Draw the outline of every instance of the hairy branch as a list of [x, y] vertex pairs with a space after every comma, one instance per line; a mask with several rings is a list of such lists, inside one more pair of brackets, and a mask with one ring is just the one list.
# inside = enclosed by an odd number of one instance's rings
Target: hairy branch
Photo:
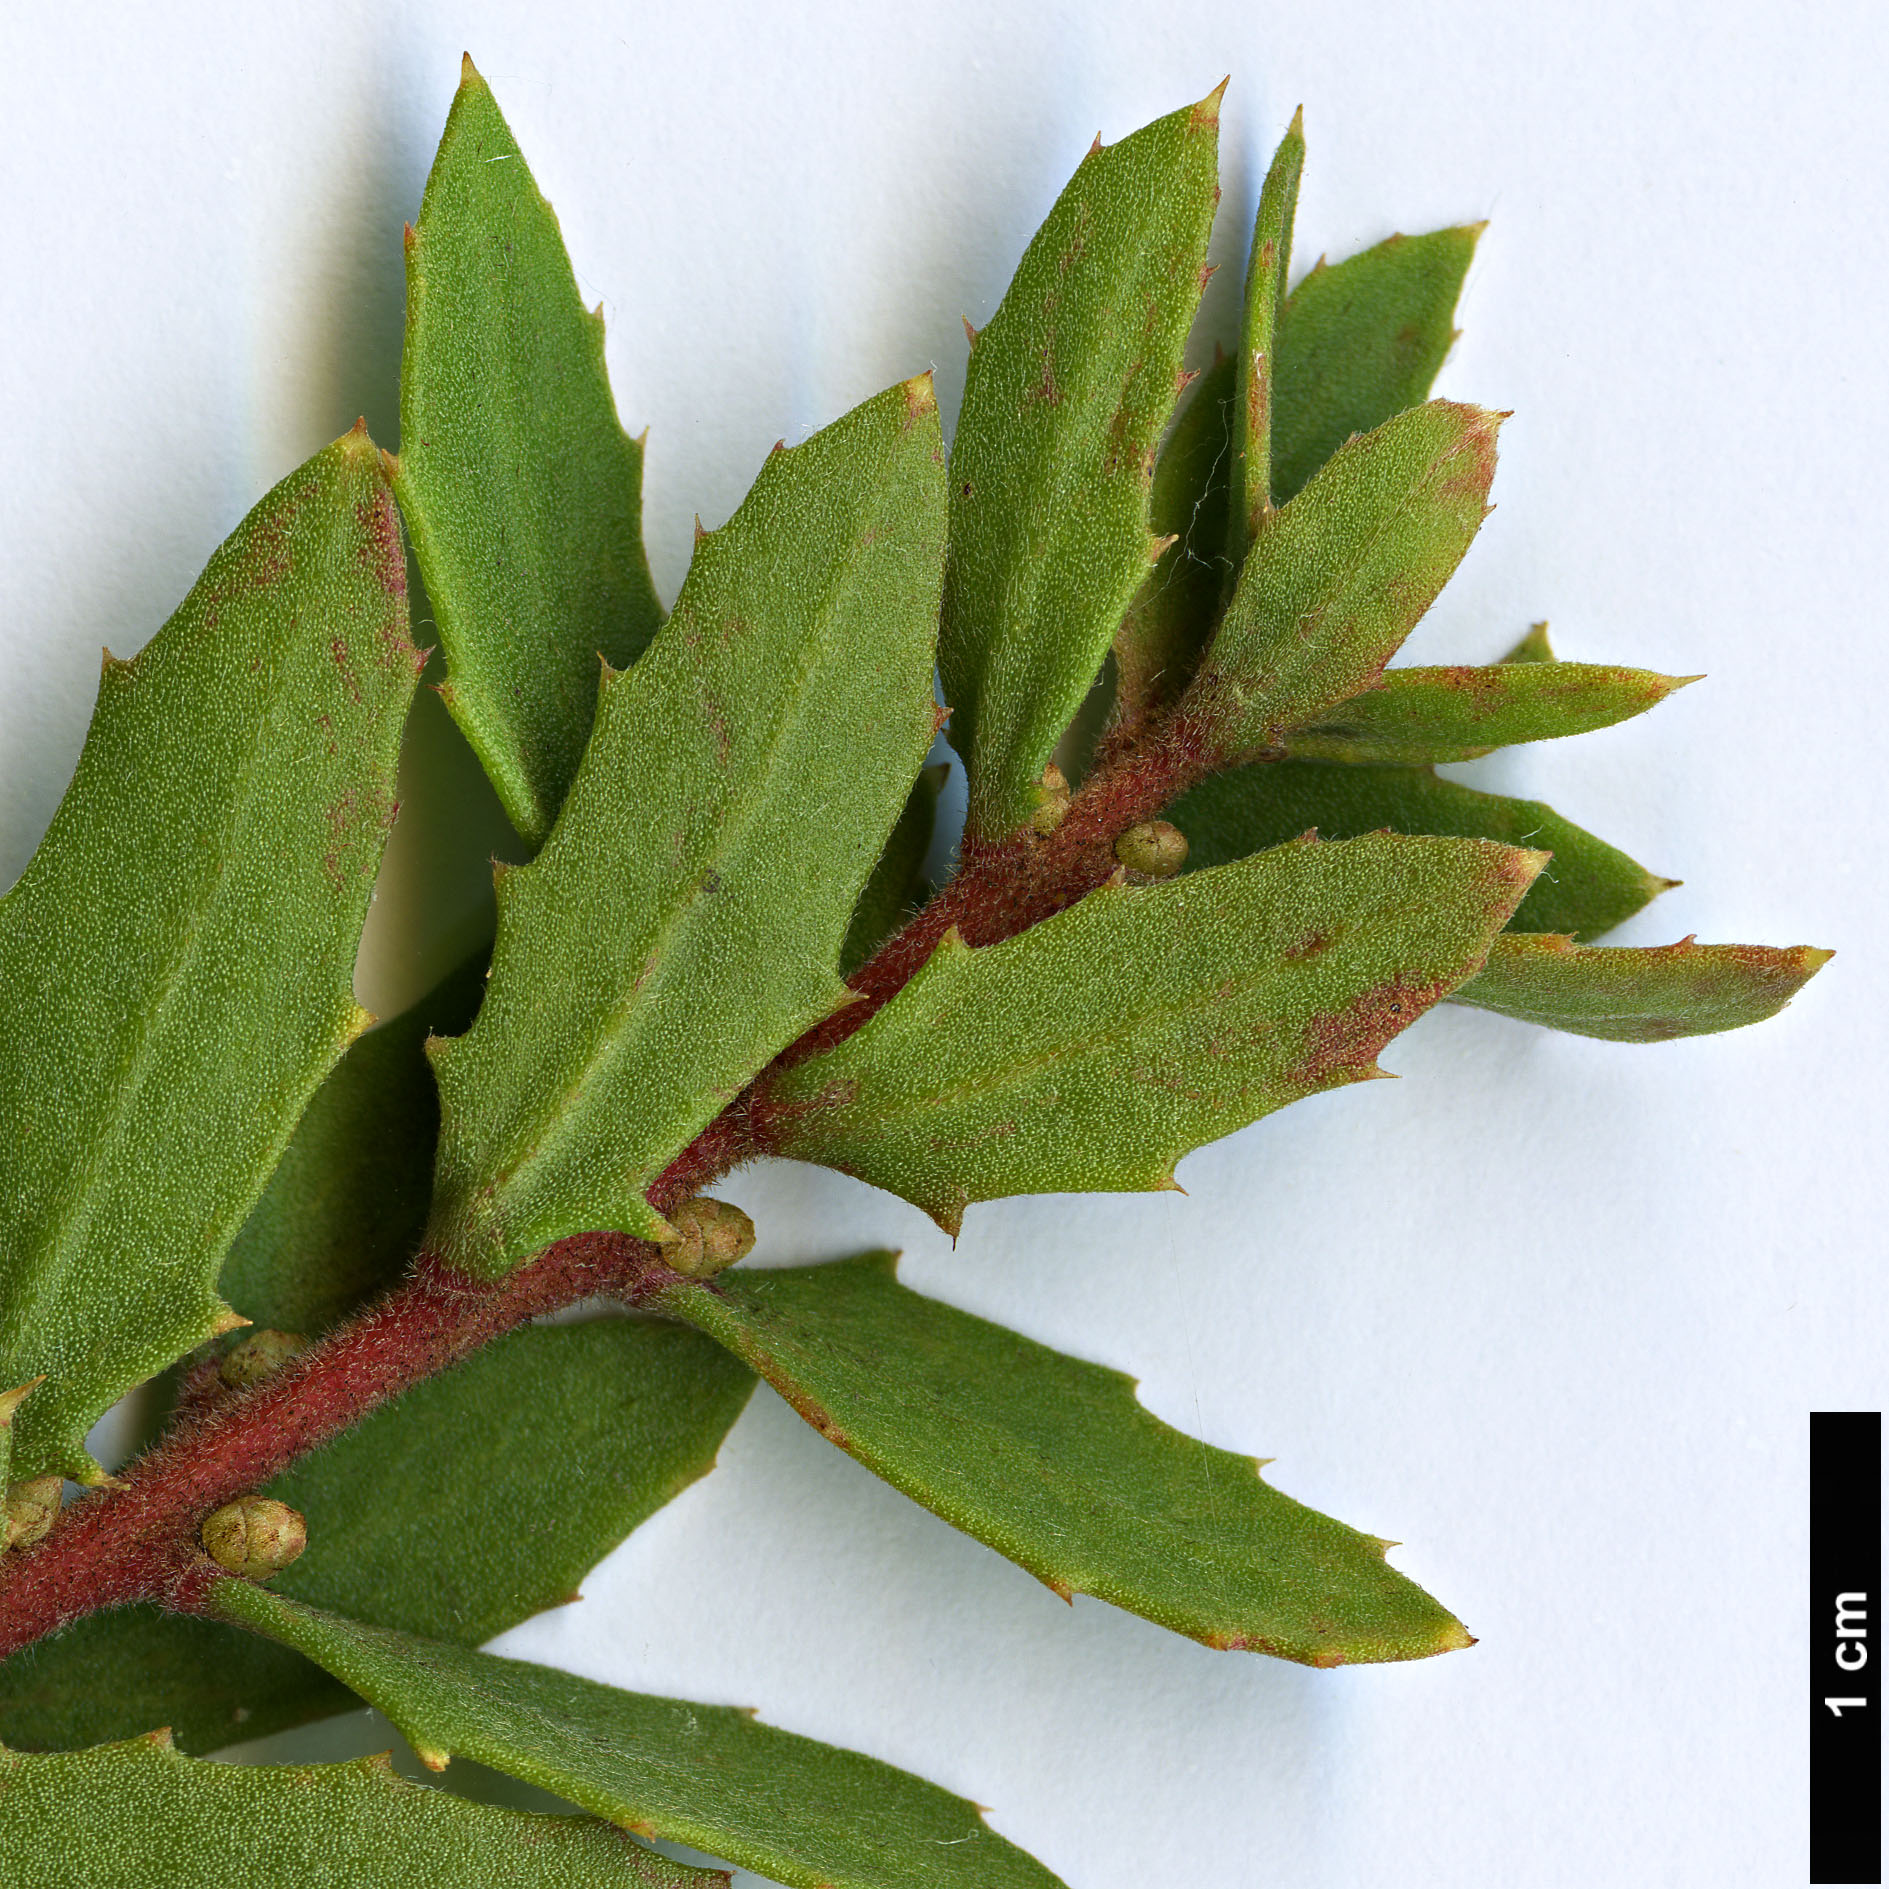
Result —
[[[144, 1600], [195, 1612], [218, 1569], [202, 1552], [198, 1532], [211, 1510], [258, 1487], [416, 1383], [446, 1370], [507, 1330], [584, 1298], [606, 1296], [634, 1306], [676, 1280], [654, 1245], [599, 1232], [563, 1240], [496, 1284], [470, 1280], [423, 1253], [406, 1282], [255, 1387], [187, 1414], [121, 1478], [70, 1505], [45, 1540], [0, 1561], [0, 1658], [93, 1611]], [[1111, 876], [1118, 835], [1160, 811], [1211, 765], [1185, 727], [1170, 724], [1104, 760], [1055, 830], [967, 851], [956, 874], [922, 912], [884, 944], [850, 981], [860, 998], [788, 1048], [776, 1066], [791, 1064], [845, 1039], [897, 993], [953, 926], [973, 946], [998, 942], [1071, 905]], [[758, 1152], [752, 1104], [767, 1072], [679, 1154], [649, 1193], [664, 1213]]]

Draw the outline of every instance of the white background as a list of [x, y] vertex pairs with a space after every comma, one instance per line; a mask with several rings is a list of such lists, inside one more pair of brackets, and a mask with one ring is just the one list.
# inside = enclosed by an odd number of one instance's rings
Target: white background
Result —
[[[586, 1601], [509, 1634], [506, 1649], [619, 1683], [759, 1706], [770, 1721], [874, 1751], [995, 1807], [994, 1822], [1076, 1885], [1776, 1885], [1804, 1881], [1805, 1412], [1884, 1402], [1881, 1244], [1883, 634], [1885, 14], [1865, 4], [1268, 4], [1012, 5], [330, 4], [312, 9], [187, 5], [10, 11], [0, 35], [0, 885], [26, 861], [83, 740], [102, 641], [131, 654], [256, 496], [361, 413], [394, 445], [401, 240], [469, 46], [559, 213], [585, 292], [604, 303], [622, 417], [650, 429], [647, 533], [660, 589], [674, 596], [696, 512], [720, 524], [777, 436], [799, 437], [889, 381], [935, 363], [948, 423], [963, 380], [961, 313], [986, 320], [1024, 243], [1098, 127], [1110, 141], [1233, 74], [1223, 128], [1225, 192], [1201, 343], [1227, 337], [1257, 168], [1301, 99], [1311, 148], [1299, 221], [1301, 264], [1404, 230], [1490, 216], [1441, 391], [1509, 409], [1495, 516], [1410, 650], [1422, 659], [1489, 661], [1544, 615], [1563, 655], [1711, 675], [1644, 721], [1464, 772], [1555, 804], [1684, 885], [1619, 936], [1835, 945], [1841, 955], [1780, 1022], [1659, 1049], [1606, 1046], [1454, 1010], [1424, 1020], [1386, 1059], [1406, 1079], [1316, 1099], [1191, 1158], [1183, 1196], [1027, 1200], [972, 1209], [957, 1249], [902, 1203], [810, 1169], [755, 1170], [729, 1188], [759, 1219], [767, 1262], [902, 1245], [907, 1282], [1138, 1376], [1154, 1411], [1215, 1443], [1271, 1455], [1287, 1492], [1406, 1544], [1394, 1558], [1463, 1616], [1482, 1643], [1436, 1662], [1322, 1673], [1198, 1647], [1088, 1599], [1073, 1608], [830, 1451], [764, 1390], [702, 1482], [589, 1577]], [[361, 973], [365, 999], [385, 1009], [422, 984], [470, 905], [494, 818], [433, 714]]]

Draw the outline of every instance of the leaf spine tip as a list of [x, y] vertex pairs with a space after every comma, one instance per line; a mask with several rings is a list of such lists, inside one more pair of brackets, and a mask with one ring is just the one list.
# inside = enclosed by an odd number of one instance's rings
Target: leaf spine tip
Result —
[[[712, 535], [704, 526], [698, 512], [694, 515], [693, 536], [692, 543], [698, 546], [704, 542]], [[773, 450], [777, 451], [781, 449], [778, 444]]]
[[409, 221], [403, 225], [403, 252], [410, 259], [418, 246], [418, 236], [414, 224]]
[[350, 1044], [375, 1026], [379, 1019], [376, 1015], [355, 1003], [350, 1008], [344, 1027], [345, 1041]]
[[787, 451], [785, 439], [780, 437], [774, 444], [770, 450], [770, 457]]
[[461, 85], [464, 86], [482, 82], [481, 77], [468, 51], [462, 51]]
[[139, 1743], [161, 1750], [174, 1749], [174, 1740], [171, 1726], [166, 1725], [158, 1727], [138, 1738]]
[[248, 1328], [254, 1322], [226, 1304], [221, 1304], [215, 1316], [210, 1335], [214, 1337], [224, 1336], [234, 1331]]
[[436, 1773], [445, 1771], [450, 1764], [452, 1754], [448, 1751], [426, 1745], [414, 1744], [415, 1754], [427, 1769]]
[[1189, 119], [1189, 129], [1217, 128], [1222, 101], [1231, 77], [1229, 72], [1209, 94], [1192, 107]]
[[380, 464], [384, 476], [390, 485], [398, 479], [400, 472], [400, 461], [398, 455], [383, 448], [380, 452]]
[[358, 436], [364, 440], [367, 436], [368, 431], [365, 415], [358, 415], [355, 423], [349, 431], [350, 436]]
[[978, 337], [978, 330], [973, 326], [968, 317], [961, 315], [961, 320], [968, 345], [975, 347]]
[[1303, 138], [1303, 122], [1304, 110], [1302, 102], [1296, 107], [1286, 135], [1290, 137]]
[[1085, 155], [1084, 162], [1102, 153], [1105, 148], [1098, 130], [1094, 137], [1091, 145]]
[[0, 1393], [0, 1428], [10, 1428], [14, 1414], [27, 1397], [38, 1387], [47, 1381], [44, 1373], [14, 1388]]
[[931, 370], [926, 371], [909, 379], [902, 384], [908, 419], [916, 419], [936, 410], [936, 399]]

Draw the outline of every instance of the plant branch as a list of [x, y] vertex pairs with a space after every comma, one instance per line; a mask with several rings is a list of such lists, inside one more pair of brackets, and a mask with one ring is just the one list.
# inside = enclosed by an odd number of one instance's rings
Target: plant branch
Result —
[[[407, 1281], [251, 1390], [226, 1395], [184, 1417], [122, 1479], [69, 1505], [45, 1541], [0, 1560], [0, 1658], [89, 1613], [141, 1600], [197, 1612], [220, 1569], [201, 1550], [198, 1531], [211, 1510], [253, 1491], [414, 1384], [451, 1367], [505, 1331], [586, 1297], [609, 1296], [634, 1306], [676, 1280], [657, 1247], [616, 1234], [594, 1233], [559, 1242], [500, 1282], [473, 1281], [423, 1253]], [[1124, 830], [1158, 813], [1213, 764], [1202, 743], [1178, 720], [1105, 757], [1053, 832], [967, 848], [958, 871], [928, 906], [882, 946], [850, 981], [860, 998], [790, 1046], [774, 1066], [787, 1066], [845, 1039], [897, 993], [953, 927], [973, 946], [998, 942], [1076, 902], [1115, 871], [1114, 842]], [[650, 1190], [651, 1203], [664, 1213], [763, 1149], [765, 1073], [680, 1154]]]

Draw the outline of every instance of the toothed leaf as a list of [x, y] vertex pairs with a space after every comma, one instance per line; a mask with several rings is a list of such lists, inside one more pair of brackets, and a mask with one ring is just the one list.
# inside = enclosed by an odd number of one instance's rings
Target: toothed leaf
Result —
[[248, 1889], [318, 1882], [325, 1889], [411, 1889], [418, 1884], [451, 1885], [453, 1889], [611, 1889], [682, 1889], [728, 1879], [671, 1862], [596, 1818], [528, 1813], [481, 1804], [396, 1777], [383, 1758], [311, 1766], [235, 1766], [188, 1758], [160, 1738], [141, 1737], [126, 1743], [48, 1757], [0, 1750], [0, 1877], [13, 1889]]
[[1437, 401], [1403, 414], [1342, 448], [1292, 501], [1265, 516], [1186, 709], [1209, 750], [1229, 759], [1277, 749], [1284, 735], [1371, 685], [1453, 572], [1480, 526], [1495, 465], [1495, 417], [1477, 408]]
[[1503, 746], [1586, 733], [1644, 713], [1691, 680], [1610, 665], [1526, 660], [1485, 667], [1410, 667], [1386, 671], [1377, 684], [1285, 736], [1284, 747], [1295, 758], [1377, 764], [1429, 764], [1474, 759]]
[[503, 877], [491, 982], [473, 1030], [435, 1048], [444, 1117], [430, 1241], [461, 1270], [496, 1277], [564, 1235], [599, 1228], [659, 1239], [668, 1230], [644, 1190], [762, 1064], [847, 997], [836, 967], [855, 904], [906, 799], [934, 730], [933, 653], [944, 522], [940, 428], [927, 380], [893, 387], [798, 447], [774, 453], [731, 522], [701, 541], [672, 617], [634, 669], [607, 681], [590, 746], [557, 830], [536, 861]]
[[1175, 400], [1184, 344], [1195, 312], [1215, 199], [1219, 93], [1086, 157], [1032, 241], [995, 317], [975, 340], [950, 461], [950, 534], [939, 657], [953, 745], [968, 763], [970, 835], [1001, 838], [1029, 821], [1043, 768], [1087, 693], [1158, 546], [1149, 529], [1149, 485], [1155, 450]]
[[1162, 1188], [1179, 1156], [1298, 1098], [1372, 1076], [1382, 1046], [1476, 969], [1540, 863], [1539, 856], [1485, 843], [1376, 835], [1333, 846], [1309, 841], [1156, 887], [1108, 886], [1022, 935], [975, 951], [950, 934], [909, 985], [855, 1035], [772, 1082], [757, 1107], [756, 1128], [772, 1151], [838, 1168], [908, 1198], [954, 1232], [968, 1202], [1021, 1193]]
[[446, 703], [483, 763], [514, 826], [535, 845], [546, 838], [574, 776], [596, 711], [600, 654], [618, 669], [630, 666], [662, 622], [640, 535], [642, 447], [620, 427], [606, 375], [602, 315], [584, 309], [551, 205], [541, 195], [485, 81], [467, 63], [408, 247], [406, 333], [401, 384], [401, 442], [396, 483], [449, 663]]
[[1229, 546], [1234, 564], [1239, 564], [1273, 505], [1273, 410], [1278, 369], [1278, 328], [1289, 275], [1296, 205], [1306, 150], [1298, 114], [1277, 149], [1260, 194], [1246, 276], [1241, 342], [1238, 350]]
[[922, 902], [927, 892], [924, 870], [933, 835], [938, 796], [949, 769], [941, 764], [922, 770], [854, 909], [840, 957], [841, 974], [849, 977]]
[[483, 952], [446, 978], [411, 1008], [358, 1038], [311, 1100], [258, 1203], [232, 1244], [218, 1281], [225, 1300], [258, 1327], [315, 1336], [403, 1274], [418, 1249], [427, 1214], [439, 1107], [423, 1044], [429, 1032], [465, 1029], [485, 989]]
[[1131, 726], [1182, 692], [1210, 641], [1229, 564], [1226, 549], [1229, 498], [1230, 420], [1236, 362], [1230, 357], [1203, 374], [1158, 458], [1150, 495], [1150, 524], [1156, 537], [1173, 539], [1139, 587], [1115, 636], [1118, 716]]
[[[281, 1591], [385, 1625], [474, 1646], [571, 1596], [583, 1575], [629, 1533], [707, 1471], [754, 1382], [734, 1360], [693, 1332], [615, 1319], [525, 1330], [499, 1339], [450, 1372], [423, 1382], [266, 1488], [306, 1516], [308, 1550], [274, 1580]], [[139, 1608], [91, 1616], [0, 1665], [0, 1742], [37, 1749], [91, 1743], [168, 1722], [186, 1748], [201, 1752], [355, 1707], [353, 1695], [284, 1648], [214, 1623]]]
[[1657, 948], [1585, 947], [1565, 936], [1511, 934], [1498, 940], [1483, 971], [1455, 994], [1455, 1000], [1554, 1029], [1612, 1041], [1642, 1043], [1720, 1032], [1767, 1020], [1779, 1013], [1833, 954], [1811, 947], [1700, 946], [1691, 939]]
[[1389, 239], [1333, 267], [1320, 261], [1289, 296], [1280, 316], [1273, 421], [1273, 492], [1280, 503], [1294, 496], [1352, 435], [1371, 432], [1395, 414], [1424, 401], [1454, 337], [1451, 317], [1482, 226], [1475, 225]]
[[0, 913], [0, 1388], [48, 1374], [13, 1422], [14, 1476], [94, 1474], [81, 1440], [104, 1408], [218, 1329], [217, 1270], [317, 1085], [366, 1020], [351, 1000], [351, 966], [393, 808], [394, 759], [415, 678], [397, 523], [373, 446], [358, 429], [281, 481], [218, 551], [182, 605], [133, 662], [107, 661], [83, 755], [49, 831]]
[[1500, 659], [1505, 665], [1529, 662], [1552, 663], [1558, 660], [1554, 655], [1549, 636], [1549, 626], [1545, 621], [1532, 624], [1528, 632]]
[[375, 1628], [301, 1605], [258, 1587], [225, 1580], [215, 1588], [215, 1603], [226, 1616], [295, 1646], [375, 1704], [423, 1754], [462, 1755], [569, 1799], [646, 1837], [676, 1841], [801, 1889], [1049, 1889], [1058, 1879], [985, 1827], [975, 1805], [876, 1760], [761, 1725], [746, 1712], [630, 1693], [550, 1669]]
[[1493, 795], [1438, 778], [1427, 769], [1283, 761], [1235, 769], [1206, 779], [1167, 809], [1167, 817], [1189, 840], [1188, 870], [1210, 868], [1295, 839], [1314, 828], [1326, 840], [1341, 840], [1377, 831], [1482, 838], [1553, 854], [1519, 905], [1510, 928], [1517, 932], [1559, 931], [1590, 938], [1626, 920], [1674, 882], [1663, 880], [1539, 802]]
[[1253, 1459], [1212, 1448], [1163, 1424], [1136, 1401], [1132, 1378], [1064, 1355], [899, 1285], [889, 1255], [875, 1254], [837, 1265], [728, 1274], [711, 1287], [678, 1285], [663, 1303], [726, 1345], [832, 1442], [943, 1519], [1009, 1557], [1060, 1594], [1089, 1593], [1214, 1647], [1248, 1649], [1319, 1666], [1420, 1657], [1469, 1644], [1461, 1623], [1384, 1560], [1383, 1544], [1293, 1501], [1264, 1482]]

